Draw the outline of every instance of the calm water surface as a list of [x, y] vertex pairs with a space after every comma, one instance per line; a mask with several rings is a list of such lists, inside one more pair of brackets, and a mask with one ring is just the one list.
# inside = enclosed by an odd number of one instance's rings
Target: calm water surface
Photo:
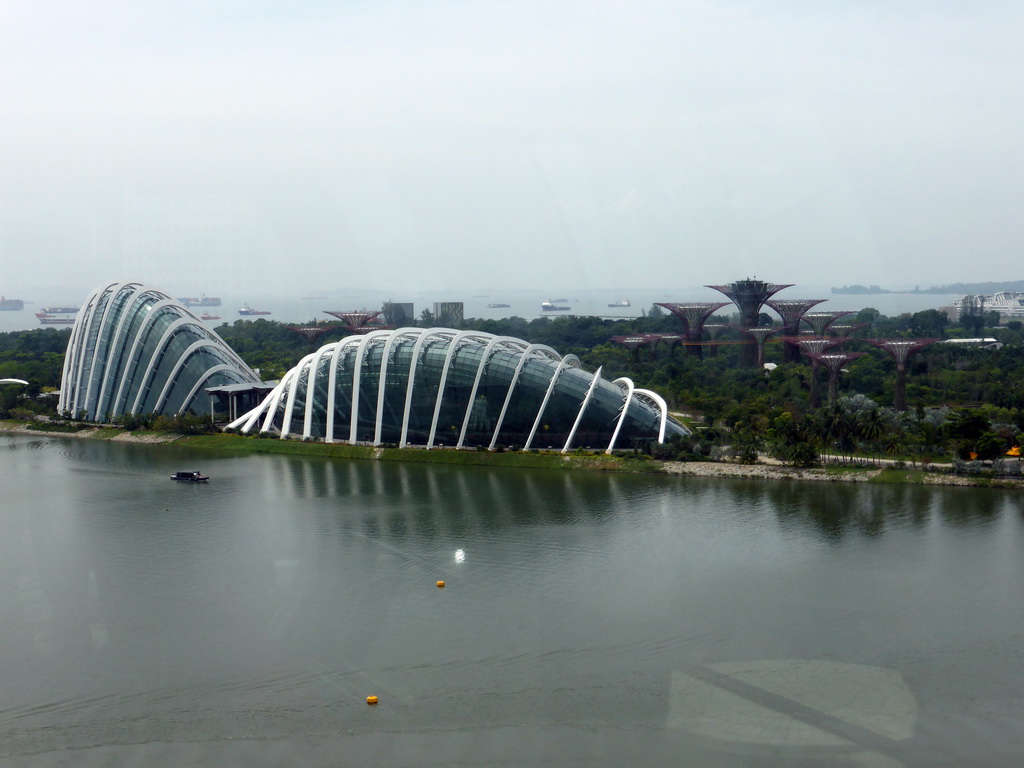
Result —
[[[287, 457], [203, 455], [176, 449], [44, 437], [0, 436], [0, 766], [124, 765], [437, 765], [910, 766], [1019, 765], [1024, 751], [1024, 532], [1020, 495], [994, 491], [758, 482], [325, 461]], [[193, 467], [213, 476], [207, 485], [174, 484], [168, 474]]]

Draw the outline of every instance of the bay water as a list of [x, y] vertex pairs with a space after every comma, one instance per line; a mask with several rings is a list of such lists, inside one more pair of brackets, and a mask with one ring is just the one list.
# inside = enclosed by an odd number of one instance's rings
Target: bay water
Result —
[[[0, 766], [119, 765], [458, 765], [889, 766], [1018, 765], [1024, 752], [1024, 529], [1020, 494], [1012, 491], [746, 480], [446, 466], [197, 452], [175, 447], [12, 434], [0, 435]], [[207, 484], [175, 483], [172, 472], [195, 469], [211, 476]]]

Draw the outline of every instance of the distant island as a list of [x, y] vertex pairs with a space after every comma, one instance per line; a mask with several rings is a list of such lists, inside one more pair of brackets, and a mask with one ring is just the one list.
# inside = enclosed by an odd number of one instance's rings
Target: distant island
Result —
[[923, 289], [917, 286], [910, 290], [893, 290], [881, 288], [877, 285], [864, 286], [858, 284], [831, 288], [831, 294], [891, 294], [895, 293], [910, 294], [980, 294], [989, 295], [1001, 291], [1024, 291], [1024, 280], [1012, 281], [973, 283], [956, 283], [931, 287]]

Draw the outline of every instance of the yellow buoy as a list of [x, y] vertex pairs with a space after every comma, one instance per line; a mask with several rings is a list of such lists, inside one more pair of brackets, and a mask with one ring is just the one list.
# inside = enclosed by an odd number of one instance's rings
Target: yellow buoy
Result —
[[368, 705], [376, 705], [378, 702], [378, 697], [374, 695], [372, 695], [367, 697], [366, 701]]
[[439, 588], [444, 588], [446, 583], [442, 580], [440, 580], [436, 582], [436, 586]]

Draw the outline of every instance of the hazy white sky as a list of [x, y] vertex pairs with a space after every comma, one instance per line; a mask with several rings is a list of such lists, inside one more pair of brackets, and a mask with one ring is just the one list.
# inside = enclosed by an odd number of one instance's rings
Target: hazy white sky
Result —
[[919, 0], [732, 2], [570, 0], [535, 2], [174, 0], [84, 3], [8, 0], [0, 5], [0, 268], [0, 293], [16, 296], [33, 286], [61, 284], [87, 291], [106, 279], [140, 278], [173, 292], [307, 292], [313, 287], [433, 289], [690, 286], [756, 276], [780, 282], [821, 285], [868, 282], [891, 286], [1021, 278], [1019, 246], [1024, 225], [1024, 5], [1010, 2]]

